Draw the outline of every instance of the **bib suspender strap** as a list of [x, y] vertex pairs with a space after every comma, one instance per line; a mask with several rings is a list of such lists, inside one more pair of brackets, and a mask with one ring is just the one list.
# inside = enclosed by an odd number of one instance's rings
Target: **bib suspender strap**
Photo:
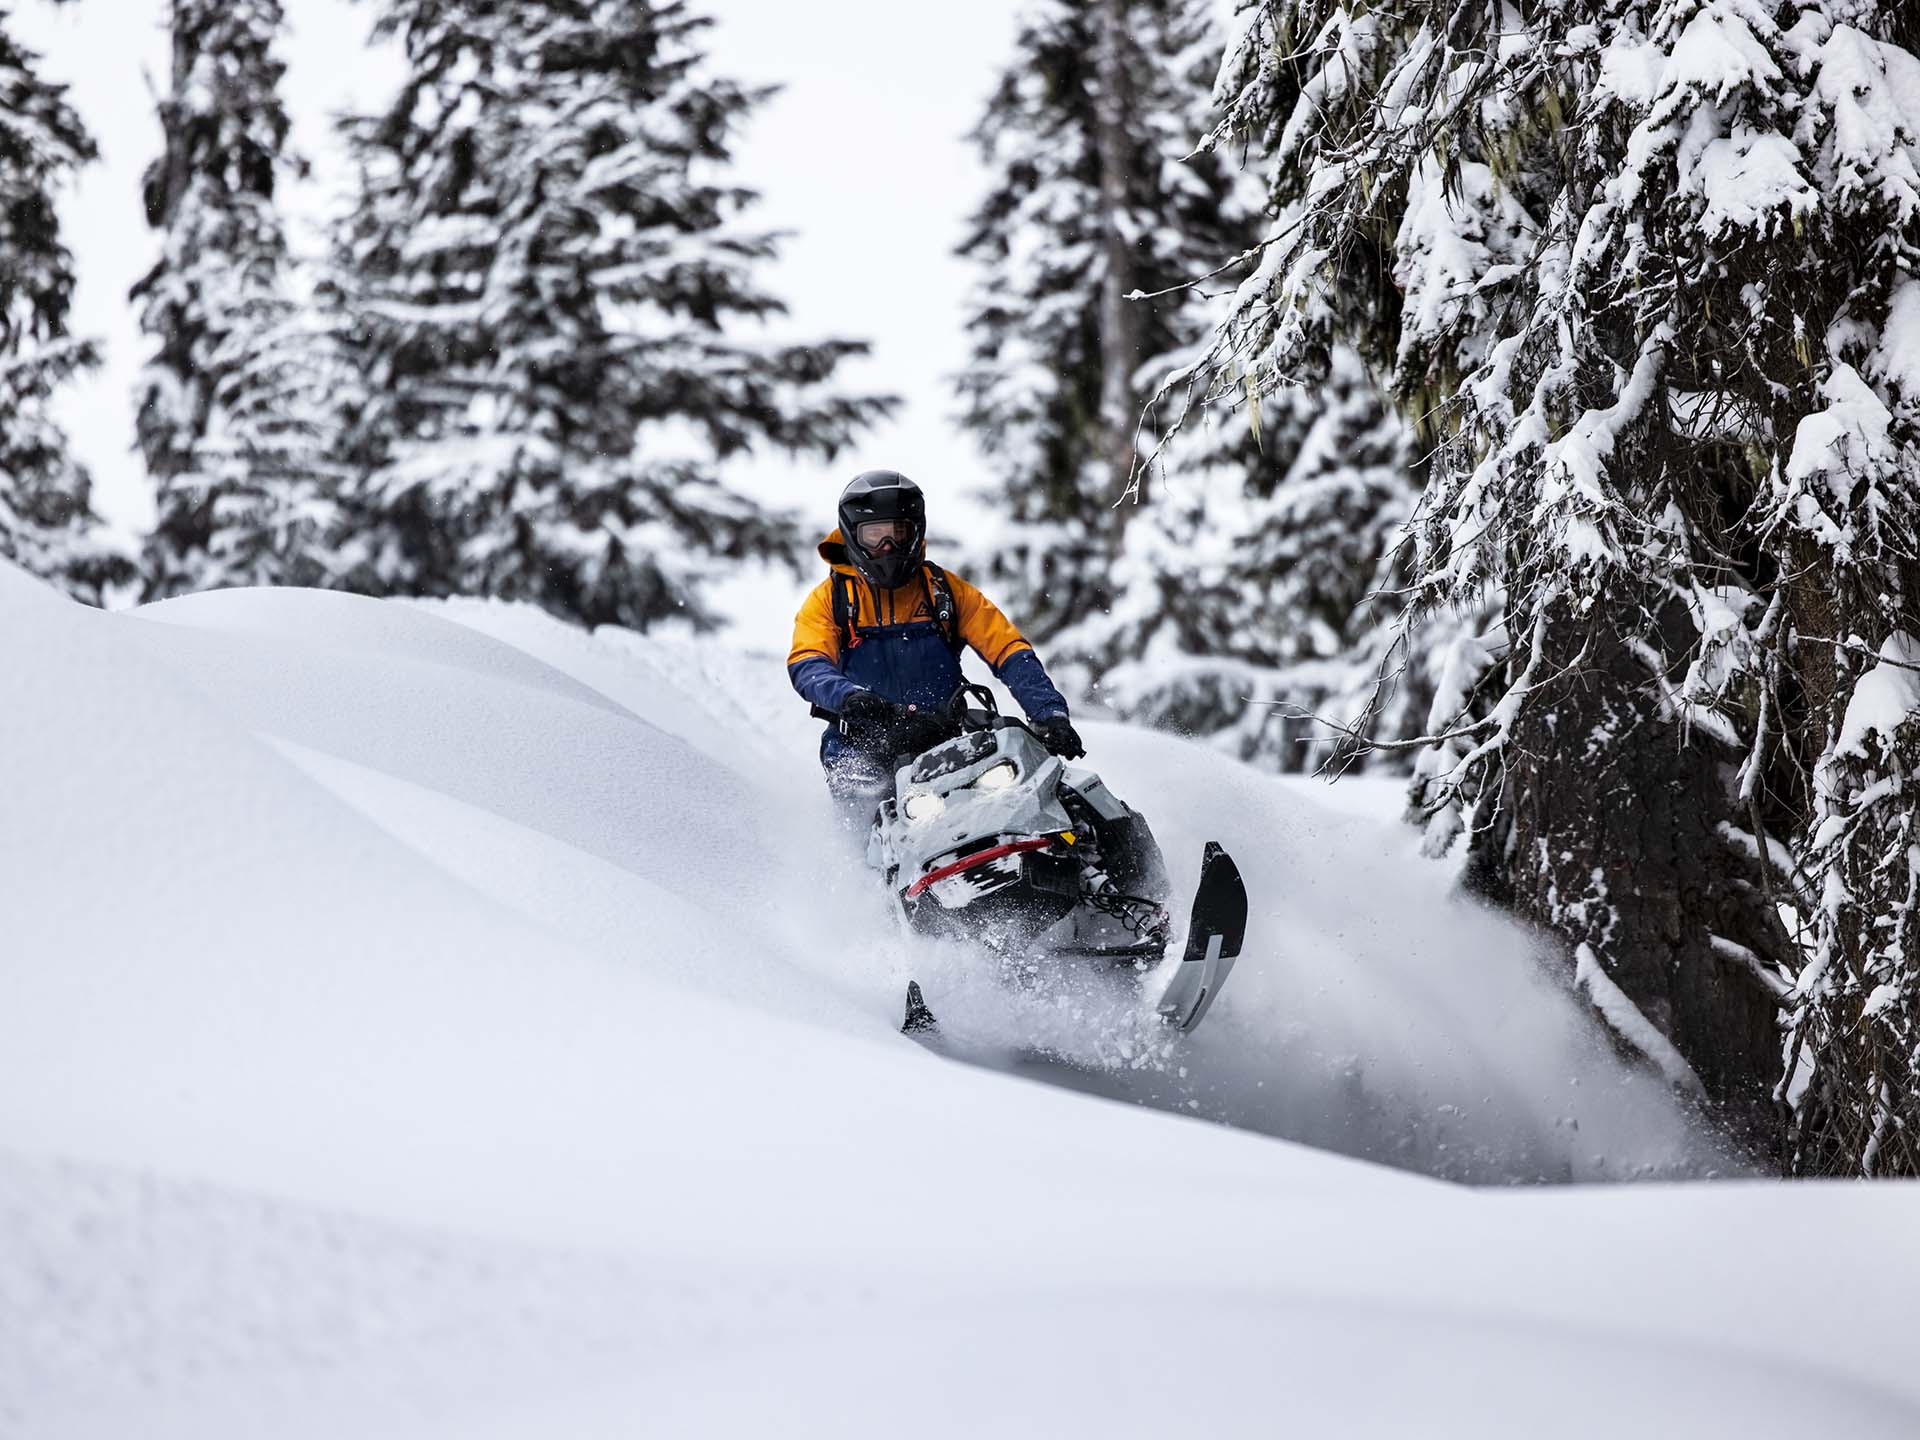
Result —
[[[964, 647], [957, 616], [957, 609], [946, 574], [940, 567], [926, 561], [920, 571], [928, 605], [928, 611], [941, 637], [957, 659]], [[832, 578], [832, 615], [839, 634], [843, 657], [861, 642], [856, 625], [857, 598], [852, 577], [835, 571]]]
[[832, 600], [833, 618], [840, 635], [841, 648], [843, 657], [858, 645], [860, 638], [854, 624], [857, 611], [856, 598], [851, 577], [835, 572], [833, 576]]
[[932, 562], [925, 562], [922, 567], [922, 580], [927, 592], [929, 611], [939, 632], [957, 660], [964, 647], [957, 618], [957, 612], [951, 589], [944, 571]]

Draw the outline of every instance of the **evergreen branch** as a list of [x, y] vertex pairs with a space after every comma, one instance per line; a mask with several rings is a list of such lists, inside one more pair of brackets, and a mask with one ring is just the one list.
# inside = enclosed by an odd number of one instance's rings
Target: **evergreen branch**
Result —
[[1836, 649], [1857, 654], [1873, 660], [1877, 663], [1920, 674], [1920, 663], [1909, 662], [1883, 655], [1879, 648], [1865, 645], [1856, 640], [1843, 640], [1830, 637], [1816, 636], [1795, 632], [1793, 637], [1795, 641], [1805, 641], [1832, 646]]

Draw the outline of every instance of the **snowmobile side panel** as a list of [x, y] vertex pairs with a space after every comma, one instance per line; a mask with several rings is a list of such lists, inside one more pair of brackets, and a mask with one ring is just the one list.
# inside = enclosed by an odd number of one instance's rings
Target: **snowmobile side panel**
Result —
[[1129, 807], [1115, 797], [1098, 774], [1079, 766], [1067, 766], [1064, 770], [1062, 784], [1077, 795], [1103, 820], [1121, 820], [1133, 814]]
[[1104, 821], [1099, 838], [1107, 870], [1115, 886], [1123, 892], [1164, 903], [1171, 898], [1172, 889], [1163, 858], [1144, 817], [1139, 812], [1130, 810], [1122, 818]]

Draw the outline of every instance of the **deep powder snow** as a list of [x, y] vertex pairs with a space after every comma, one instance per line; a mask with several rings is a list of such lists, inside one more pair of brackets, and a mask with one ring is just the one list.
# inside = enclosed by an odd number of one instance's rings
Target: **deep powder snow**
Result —
[[[1920, 1276], [1912, 1187], [1739, 1184], [1471, 1191], [1402, 1172], [1488, 1182], [1706, 1175], [1733, 1167], [1658, 1077], [1620, 1062], [1521, 930], [1449, 897], [1448, 880], [1366, 796], [1277, 781], [1170, 738], [1090, 724], [1093, 763], [1151, 818], [1184, 885], [1209, 837], [1237, 853], [1255, 901], [1247, 954], [1206, 1027], [1179, 1045], [1100, 1000], [1008, 994], [961, 954], [902, 942], [874, 883], [828, 826], [807, 723], [768, 653], [564, 627], [534, 612], [475, 604], [417, 606], [306, 592], [226, 592], [112, 616], [82, 609], [0, 565], [0, 625], [12, 685], [0, 710], [0, 883], [9, 920], [0, 969], [0, 1434], [39, 1436], [275, 1436], [895, 1433], [910, 1409], [917, 1433], [1267, 1433], [1283, 1413], [1307, 1433], [1504, 1435], [1666, 1432], [1913, 1434], [1920, 1388], [1894, 1338]], [[906, 976], [917, 974], [978, 1066], [937, 1059], [895, 1032]], [[1785, 1234], [1820, 1263], [1758, 1267]], [[1804, 1329], [1779, 1318], [1835, 1312], [1861, 1323]], [[1199, 1377], [1178, 1338], [1200, 1335], [1211, 1367]]]

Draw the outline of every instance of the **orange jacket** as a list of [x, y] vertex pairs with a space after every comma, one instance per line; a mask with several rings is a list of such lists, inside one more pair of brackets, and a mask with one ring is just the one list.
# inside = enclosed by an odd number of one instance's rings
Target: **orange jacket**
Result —
[[[928, 605], [928, 587], [917, 577], [898, 589], [876, 592], [848, 561], [840, 531], [835, 528], [817, 548], [834, 572], [854, 577], [855, 628], [932, 621]], [[960, 640], [977, 652], [996, 673], [1016, 652], [1033, 648], [1000, 609], [972, 584], [950, 571], [944, 571], [953, 600]], [[810, 656], [820, 656], [838, 668], [842, 661], [840, 632], [833, 615], [833, 582], [830, 575], [812, 590], [797, 613], [788, 664], [791, 668]]]
[[[984, 659], [1031, 719], [1067, 715], [1069, 707], [1024, 636], [990, 600], [964, 579], [943, 571], [952, 603], [956, 644], [950, 644], [933, 614], [931, 581], [925, 569], [902, 587], [875, 591], [848, 561], [840, 532], [836, 530], [818, 548], [834, 572], [808, 595], [797, 616], [787, 670], [794, 690], [823, 712], [837, 713], [854, 691], [867, 690], [896, 703], [930, 707], [944, 704], [964, 681], [957, 646], [970, 646]], [[842, 577], [851, 581], [853, 646], [846, 647], [834, 614], [834, 583]]]

